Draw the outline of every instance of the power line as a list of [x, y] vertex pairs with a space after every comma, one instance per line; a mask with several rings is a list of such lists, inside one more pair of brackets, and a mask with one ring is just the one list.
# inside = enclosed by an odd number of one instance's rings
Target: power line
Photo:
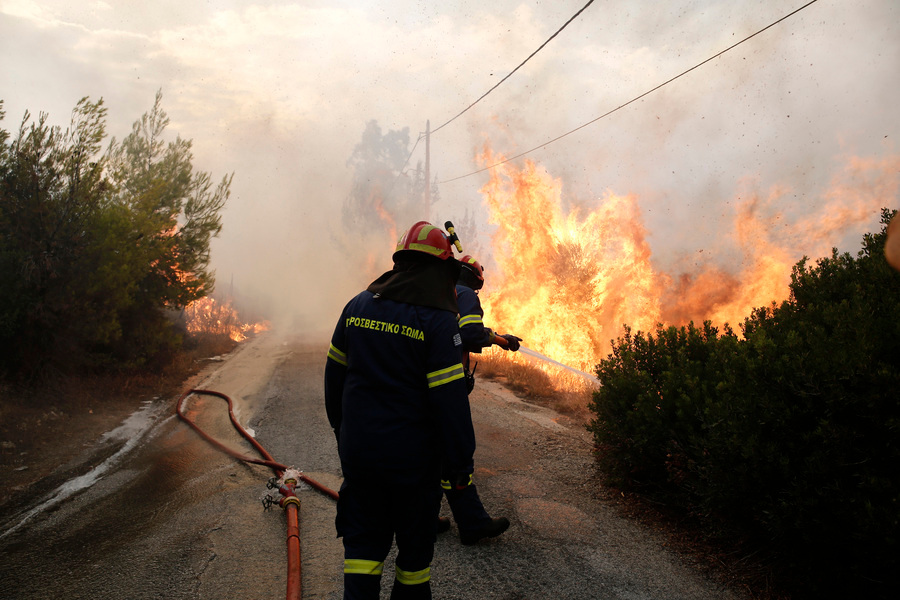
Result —
[[444, 183], [450, 182], [483, 172], [524, 156], [553, 143], [586, 127], [598, 121], [639, 100], [722, 55], [785, 20], [818, 1], [819, 0], [810, 0], [809, 2], [765, 27], [692, 67], [636, 97], [576, 128], [526, 151], [470, 173], [439, 182]]
[[[405, 172], [404, 170], [413, 154], [420, 141], [424, 138], [424, 134], [420, 134], [416, 140], [416, 141], [406, 160], [405, 161], [398, 171], [398, 173], [391, 184], [390, 188], [387, 190], [386, 195], [388, 195], [391, 193], [397, 182], [403, 176]], [[426, 185], [430, 185], [430, 183], [426, 183]]]
[[480, 97], [459, 113], [443, 124], [431, 131], [432, 135], [462, 115], [479, 102], [510, 77], [542, 49], [564, 29], [588, 7], [592, 4], [594, 0], [590, 0], [549, 38], [512, 71], [486, 92]]

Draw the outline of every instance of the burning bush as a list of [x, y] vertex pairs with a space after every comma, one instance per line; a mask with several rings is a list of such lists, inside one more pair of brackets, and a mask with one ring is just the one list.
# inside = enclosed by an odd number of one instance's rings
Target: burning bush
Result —
[[[580, 370], [589, 370], [610, 352], [611, 342], [622, 334], [623, 323], [636, 330], [651, 331], [658, 322], [679, 326], [709, 320], [717, 328], [740, 323], [754, 307], [784, 300], [790, 294], [791, 267], [801, 255], [820, 257], [829, 253], [834, 240], [852, 230], [865, 231], [887, 198], [896, 197], [900, 186], [900, 155], [879, 159], [851, 158], [821, 199], [817, 207], [801, 217], [788, 218], [785, 200], [790, 186], [778, 185], [768, 192], [756, 190], [718, 201], [731, 206], [714, 239], [697, 236], [704, 246], [681, 249], [675, 245], [665, 246], [667, 268], [654, 257], [649, 239], [674, 235], [676, 231], [648, 231], [644, 218], [646, 211], [637, 195], [621, 195], [608, 191], [595, 201], [564, 197], [563, 181], [529, 160], [520, 169], [510, 161], [490, 170], [491, 179], [481, 190], [490, 223], [497, 227], [491, 236], [492, 251], [490, 257], [498, 269], [488, 268], [481, 298], [487, 324], [524, 338], [529, 347]], [[486, 147], [480, 159], [483, 164], [496, 164], [505, 158]], [[477, 256], [483, 265], [489, 259]]]
[[236, 342], [244, 341], [250, 335], [267, 330], [269, 326], [268, 322], [252, 323], [243, 322], [238, 313], [229, 302], [219, 302], [211, 297], [204, 297], [185, 307], [186, 326], [189, 333], [226, 337]]

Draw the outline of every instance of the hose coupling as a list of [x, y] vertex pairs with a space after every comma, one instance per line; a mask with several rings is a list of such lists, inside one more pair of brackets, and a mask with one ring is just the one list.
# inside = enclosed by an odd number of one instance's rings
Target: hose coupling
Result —
[[288, 506], [292, 504], [296, 505], [299, 511], [300, 503], [300, 499], [294, 495], [289, 495], [291, 496], [286, 496], [280, 500], [279, 504], [282, 508], [286, 510]]

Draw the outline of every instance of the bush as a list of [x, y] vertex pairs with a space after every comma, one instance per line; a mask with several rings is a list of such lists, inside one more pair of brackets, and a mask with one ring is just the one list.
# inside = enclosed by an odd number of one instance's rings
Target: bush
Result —
[[[879, 233], [866, 235], [857, 258], [835, 252], [810, 268], [805, 257], [793, 268], [790, 298], [780, 305], [755, 309], [742, 325], [743, 339], [727, 329], [720, 334], [713, 326], [662, 327], [651, 334], [627, 331], [596, 370], [602, 384], [590, 405], [595, 417], [589, 427], [597, 440], [599, 465], [617, 485], [641, 491], [699, 517], [713, 534], [738, 534], [771, 559], [783, 585], [802, 594], [888, 596], [897, 582], [895, 568], [900, 546], [900, 483], [895, 475], [900, 459], [898, 390], [900, 386], [900, 274], [890, 268], [883, 257], [884, 229]], [[883, 223], [887, 225], [892, 213], [883, 211]]]
[[[162, 136], [169, 122], [158, 92], [152, 110], [135, 123], [131, 134], [101, 151], [106, 134], [106, 111], [102, 99], [94, 103], [85, 98], [76, 104], [69, 129], [49, 126], [46, 113], [33, 122], [27, 112], [15, 136], [0, 128], [0, 375], [34, 380], [46, 372], [117, 367], [128, 369], [160, 363], [180, 346], [181, 338], [167, 314], [213, 292], [214, 274], [209, 268], [209, 243], [221, 230], [220, 212], [230, 194], [231, 176], [224, 177], [216, 187], [207, 173], [193, 171], [190, 141], [179, 138], [166, 144]], [[0, 121], [5, 117], [0, 99]]]

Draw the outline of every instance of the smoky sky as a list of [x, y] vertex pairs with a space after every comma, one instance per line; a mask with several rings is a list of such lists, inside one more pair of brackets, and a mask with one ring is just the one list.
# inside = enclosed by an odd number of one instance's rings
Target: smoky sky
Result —
[[[162, 89], [163, 107], [172, 121], [167, 134], [193, 140], [194, 166], [216, 178], [235, 173], [222, 233], [212, 248], [219, 289], [229, 288], [302, 329], [330, 328], [344, 301], [369, 282], [351, 258], [364, 254], [387, 270], [393, 243], [360, 243], [341, 229], [341, 212], [354, 176], [346, 164], [368, 121], [375, 120], [384, 131], [410, 129], [412, 139], [452, 118], [510, 72], [585, 4], [584, 0], [467, 2], [266, 1], [246, 2], [3, 0], [0, 4], [0, 94], [6, 113], [2, 128], [15, 132], [26, 110], [64, 126], [80, 97], [103, 98], [109, 111], [108, 133], [121, 140]], [[637, 195], [656, 260], [672, 262], [710, 243], [733, 216], [731, 207], [742, 195], [784, 190], [777, 210], [798, 219], [827, 205], [827, 193], [852, 158], [894, 156], [900, 134], [900, 5], [894, 0], [820, 1], [659, 90], [548, 146], [544, 143], [622, 105], [783, 17], [806, 2], [771, 0], [750, 3], [678, 0], [663, 3], [613, 0], [595, 3], [494, 92], [431, 137], [431, 172], [440, 182], [440, 201], [425, 218], [442, 223], [470, 213], [482, 221], [485, 241], [492, 231], [479, 192], [487, 173], [448, 181], [481, 168], [476, 155], [485, 143], [508, 157], [538, 147], [528, 158], [562, 183], [564, 202], [588, 209], [608, 192]], [[852, 252], [862, 232], [876, 228], [879, 214], [874, 210], [869, 225], [832, 242]], [[411, 155], [410, 166], [424, 160], [424, 142]], [[883, 205], [897, 207], [896, 193]]]

